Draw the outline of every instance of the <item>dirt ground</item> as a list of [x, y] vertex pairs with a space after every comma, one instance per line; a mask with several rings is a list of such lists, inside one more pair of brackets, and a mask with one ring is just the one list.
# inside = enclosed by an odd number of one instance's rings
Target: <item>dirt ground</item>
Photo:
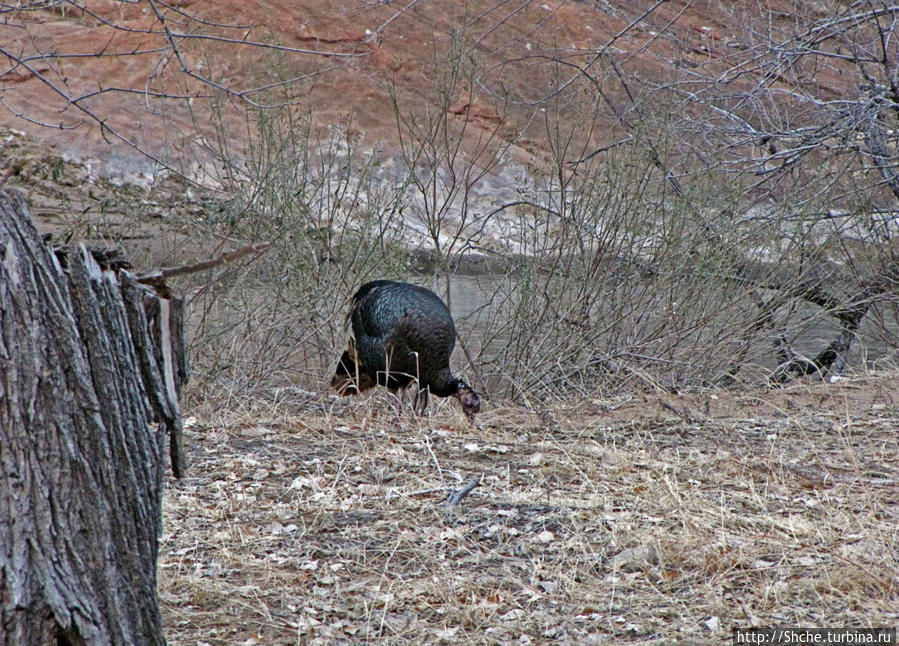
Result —
[[[805, 384], [759, 392], [637, 396], [549, 406], [539, 413], [491, 402], [471, 428], [453, 403], [442, 402], [427, 419], [406, 414], [397, 426], [385, 395], [339, 401], [299, 395], [216, 410], [209, 404], [189, 408], [188, 445], [192, 463], [189, 478], [167, 482], [158, 587], [171, 646], [242, 644], [491, 644], [730, 643], [733, 628], [785, 626], [895, 626], [899, 620], [899, 464], [899, 383], [895, 375], [871, 375], [829, 384]], [[453, 506], [447, 496], [477, 484]]]

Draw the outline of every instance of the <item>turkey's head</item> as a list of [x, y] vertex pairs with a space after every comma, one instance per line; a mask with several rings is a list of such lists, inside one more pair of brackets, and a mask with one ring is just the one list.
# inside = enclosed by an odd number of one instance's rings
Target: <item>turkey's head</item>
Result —
[[462, 409], [469, 421], [473, 424], [475, 415], [480, 411], [481, 401], [479, 394], [472, 389], [466, 382], [459, 380], [456, 393], [453, 396], [457, 398], [461, 405]]

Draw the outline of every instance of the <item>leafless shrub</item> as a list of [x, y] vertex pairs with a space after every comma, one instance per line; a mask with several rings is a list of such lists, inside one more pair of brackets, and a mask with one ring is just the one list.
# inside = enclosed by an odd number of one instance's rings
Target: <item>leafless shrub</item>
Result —
[[[635, 382], [667, 387], [763, 380], [784, 381], [797, 374], [841, 375], [866, 320], [881, 343], [894, 339], [897, 282], [896, 206], [896, 149], [895, 40], [889, 37], [898, 18], [895, 6], [874, 2], [836, 6], [832, 12], [801, 14], [786, 23], [766, 13], [732, 57], [708, 57], [705, 65], [685, 65], [683, 77], [661, 85], [630, 74], [614, 53], [601, 47], [593, 58], [547, 57], [547, 65], [577, 69], [599, 98], [579, 112], [596, 118], [600, 101], [607, 104], [627, 136], [612, 145], [598, 147], [580, 134], [597, 130], [587, 119], [567, 131], [554, 116], [547, 119], [552, 160], [541, 175], [543, 192], [530, 196], [514, 236], [527, 247], [526, 257], [497, 292], [511, 313], [500, 349], [486, 358], [502, 368], [510, 393], [566, 392]], [[575, 78], [559, 73], [553, 101], [567, 92], [570, 101]], [[628, 101], [622, 106], [608, 99], [610, 86], [619, 85]], [[743, 17], [755, 26], [756, 15]]]
[[266, 112], [259, 115], [243, 177], [234, 181], [231, 199], [219, 213], [209, 215], [207, 226], [236, 240], [266, 240], [272, 243], [264, 255], [240, 269], [229, 267], [197, 289], [193, 302], [196, 330], [194, 348], [207, 376], [237, 392], [292, 383], [315, 389], [326, 382], [325, 373], [333, 367], [335, 351], [345, 343], [343, 325], [349, 295], [360, 282], [377, 276], [401, 273], [409, 258], [393, 235], [400, 226], [398, 194], [378, 178], [376, 158], [359, 148], [346, 129], [337, 129], [325, 140], [314, 139], [305, 120]]
[[[577, 177], [561, 158], [549, 176], [563, 181], [547, 181], [530, 201], [529, 208], [516, 207], [517, 218], [508, 225], [519, 234], [515, 239], [519, 261], [494, 286], [493, 309], [476, 312], [474, 328], [486, 328], [476, 363], [487, 366], [510, 393], [526, 397], [540, 391], [561, 396], [626, 385], [662, 385], [668, 387], [719, 379], [732, 370], [736, 349], [742, 344], [757, 344], [768, 332], [752, 330], [752, 305], [747, 303], [746, 288], [723, 279], [731, 270], [721, 242], [715, 243], [695, 224], [695, 202], [667, 196], [651, 161], [642, 156], [639, 145], [622, 146], [602, 163], [579, 167]], [[718, 223], [725, 236], [737, 236], [737, 229]]]
[[[479, 300], [458, 318], [465, 361], [487, 391], [526, 400], [617, 389], [719, 386], [787, 379], [790, 372], [843, 371], [849, 347], [870, 304], [854, 296], [851, 283], [837, 281], [828, 263], [831, 247], [851, 251], [859, 268], [868, 248], [848, 238], [859, 220], [820, 217], [782, 205], [754, 206], [755, 197], [727, 172], [685, 170], [676, 180], [658, 160], [667, 158], [677, 123], [668, 114], [645, 109], [631, 120], [631, 137], [600, 155], [586, 155], [587, 142], [556, 127], [552, 159], [530, 169], [531, 189], [519, 191], [521, 198], [484, 213], [473, 206], [506, 143], [489, 136], [471, 151], [461, 147], [468, 116], [457, 123], [447, 116], [459, 97], [455, 86], [431, 121], [421, 122], [397, 108], [398, 128], [406, 143], [400, 162], [387, 168], [344, 129], [322, 142], [315, 141], [305, 120], [261, 112], [234, 200], [216, 222], [240, 238], [275, 241], [268, 255], [233, 282], [215, 317], [204, 317], [197, 328], [212, 371], [239, 377], [237, 388], [291, 382], [315, 390], [322, 386], [342, 344], [341, 324], [347, 298], [363, 280], [378, 276], [408, 277], [418, 253], [437, 259], [416, 281], [440, 287], [450, 303], [462, 280], [457, 274], [461, 254], [479, 250], [485, 231], [501, 232], [500, 270], [473, 278]], [[211, 305], [224, 295], [222, 282], [202, 294]], [[888, 302], [870, 293], [881, 317], [889, 317]]]

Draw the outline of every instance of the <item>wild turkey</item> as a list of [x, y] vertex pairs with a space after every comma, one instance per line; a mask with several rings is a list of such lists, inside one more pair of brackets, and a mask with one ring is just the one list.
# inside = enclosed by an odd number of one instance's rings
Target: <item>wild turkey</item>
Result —
[[441, 397], [453, 396], [458, 399], [464, 412], [471, 422], [480, 408], [480, 397], [468, 384], [451, 373], [449, 360], [455, 344], [456, 334], [454, 323], [446, 306], [434, 292], [419, 286], [387, 280], [375, 280], [362, 285], [354, 295], [347, 321], [352, 324], [352, 337], [338, 364], [331, 385], [342, 395], [355, 394], [383, 384], [394, 394], [414, 381], [418, 384], [414, 405], [422, 413], [427, 405], [429, 392]]

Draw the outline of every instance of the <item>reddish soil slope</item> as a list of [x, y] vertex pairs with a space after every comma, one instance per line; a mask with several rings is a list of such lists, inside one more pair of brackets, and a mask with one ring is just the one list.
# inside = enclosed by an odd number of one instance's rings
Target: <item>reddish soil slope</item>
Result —
[[[630, 102], [617, 73], [626, 72], [633, 93], [686, 76], [693, 67], [710, 65], [748, 47], [747, 17], [760, 15], [758, 3], [604, 0], [594, 2], [473, 0], [466, 2], [331, 0], [246, 2], [242, 0], [192, 0], [130, 3], [96, 0], [84, 12], [65, 4], [49, 9], [7, 13], [0, 31], [3, 52], [25, 60], [0, 75], [3, 105], [0, 123], [45, 139], [77, 158], [97, 158], [115, 172], [135, 170], [145, 165], [136, 148], [168, 161], [202, 158], [204, 149], [221, 147], [223, 137], [240, 152], [247, 129], [248, 100], [266, 104], [293, 101], [297, 113], [309, 113], [318, 130], [347, 125], [364, 136], [364, 145], [389, 149], [397, 146], [396, 104], [404, 114], [427, 115], [447, 111], [458, 125], [467, 119], [467, 138], [473, 142], [485, 133], [524, 133], [516, 155], [521, 161], [545, 148], [545, 126], [541, 110], [558, 110], [565, 123], [581, 123], [592, 102], [599, 96], [600, 119], [591, 137], [597, 142], [612, 141], [617, 121]], [[462, 74], [448, 95], [440, 95], [452, 65], [474, 59], [474, 72]], [[204, 79], [231, 90], [229, 95], [216, 94]], [[774, 15], [776, 20], [789, 25], [789, 10]], [[269, 87], [275, 82], [294, 79], [287, 86]]]

